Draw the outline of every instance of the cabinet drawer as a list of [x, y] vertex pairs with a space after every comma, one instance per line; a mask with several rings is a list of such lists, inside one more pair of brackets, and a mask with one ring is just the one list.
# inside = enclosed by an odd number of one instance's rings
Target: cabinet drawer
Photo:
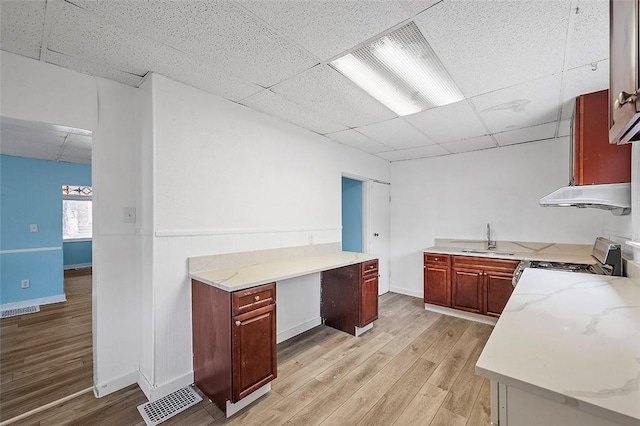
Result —
[[509, 273], [513, 273], [519, 263], [519, 260], [512, 260], [465, 256], [453, 256], [452, 261], [452, 267], [457, 268], [468, 268], [480, 270], [493, 271]]
[[275, 283], [272, 283], [244, 290], [233, 292], [232, 302], [233, 306], [233, 314], [235, 315], [246, 312], [275, 303], [276, 297], [276, 288]]
[[446, 254], [430, 253], [425, 253], [424, 256], [424, 263], [437, 264], [441, 265], [446, 266], [450, 265], [450, 262], [451, 256]]
[[378, 274], [378, 261], [379, 260], [375, 259], [374, 260], [366, 261], [361, 263], [362, 273], [363, 275]]

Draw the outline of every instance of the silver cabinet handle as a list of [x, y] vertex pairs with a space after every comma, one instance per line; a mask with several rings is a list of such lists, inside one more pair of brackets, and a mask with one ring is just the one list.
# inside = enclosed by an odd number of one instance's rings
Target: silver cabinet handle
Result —
[[258, 295], [257, 295], [253, 298], [257, 301], [261, 300], [260, 299], [260, 296]]
[[380, 236], [379, 235], [379, 233], [374, 233], [373, 235], [376, 237]]
[[618, 96], [618, 98], [615, 103], [615, 104], [617, 108], [621, 108], [624, 104], [635, 102], [638, 95], [638, 91], [635, 92], [630, 94], [624, 91], [622, 91]]
[[235, 321], [235, 325], [238, 326], [242, 325], [241, 324], [241, 322], [239, 321]]

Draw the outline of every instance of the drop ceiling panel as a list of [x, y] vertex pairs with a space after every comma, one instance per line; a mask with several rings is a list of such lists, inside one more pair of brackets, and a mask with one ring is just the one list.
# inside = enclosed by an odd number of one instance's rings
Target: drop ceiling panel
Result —
[[530, 1], [504, 2], [470, 1], [441, 2], [416, 17], [417, 24], [454, 79], [467, 97], [485, 93], [562, 71], [566, 36], [569, 22], [570, 0], [548, 2]]
[[569, 69], [610, 58], [609, 57], [609, 0], [580, 0], [578, 3], [578, 13], [574, 15], [575, 25], [570, 36], [570, 41], [568, 46], [566, 62]]
[[362, 151], [368, 152], [373, 154], [381, 152], [389, 151], [391, 148], [362, 134], [357, 131], [352, 129], [328, 134], [326, 136], [331, 139], [340, 143], [353, 147]]
[[241, 7], [229, 1], [208, 2], [174, 1], [159, 1], [145, 2], [139, 1], [101, 2], [83, 1], [78, 3], [107, 21], [126, 29], [132, 33], [145, 36], [175, 48], [180, 51], [189, 53], [245, 80], [267, 87], [294, 75], [318, 63], [316, 59], [263, 24]]
[[475, 138], [473, 138], [445, 143], [442, 144], [442, 147], [453, 153], [458, 153], [481, 150], [483, 149], [494, 148], [497, 146], [495, 142], [492, 137], [487, 135], [488, 136], [482, 136]]
[[456, 103], [428, 110], [412, 115], [403, 118], [437, 142], [439, 143], [471, 138], [484, 135], [488, 133], [484, 126], [471, 106], [467, 101], [462, 101]]
[[391, 120], [360, 127], [355, 130], [375, 140], [395, 149], [404, 149], [435, 144], [435, 142], [426, 136], [414, 127], [409, 124], [401, 118], [397, 118]]
[[499, 145], [503, 146], [548, 139], [555, 137], [557, 122], [552, 122], [507, 132], [497, 133], [493, 135]]
[[561, 75], [556, 75], [479, 96], [471, 100], [482, 119], [492, 133], [502, 132], [549, 122], [558, 119]]
[[319, 60], [326, 60], [347, 50], [411, 17], [398, 1], [371, 1], [353, 0], [340, 2], [334, 1], [240, 1], [239, 4], [246, 8], [316, 56]]
[[430, 146], [401, 150], [378, 153], [377, 156], [392, 162], [397, 161], [415, 159], [432, 157], [446, 155], [450, 152], [438, 145], [430, 145]]
[[345, 126], [323, 117], [316, 112], [288, 100], [283, 97], [268, 90], [265, 90], [257, 94], [249, 97], [241, 101], [241, 104], [245, 105], [251, 108], [279, 118], [307, 129], [323, 134], [345, 130]]
[[60, 66], [86, 74], [106, 78], [129, 86], [136, 87], [143, 78], [137, 75], [127, 73], [111, 67], [107, 65], [93, 62], [86, 60], [72, 57], [48, 50], [43, 53], [43, 59], [48, 63]]
[[407, 0], [407, 2], [415, 14], [422, 12], [427, 9], [442, 1], [443, 0]]
[[349, 127], [358, 127], [396, 117], [396, 114], [362, 91], [336, 71], [325, 65], [320, 65], [302, 74], [292, 78], [276, 86], [272, 90], [293, 102], [303, 105], [312, 110], [317, 111], [326, 117]]
[[38, 60], [43, 39], [46, 1], [42, 0], [31, 0], [29, 1], [4, 1], [0, 2], [0, 36], [3, 50], [30, 57]]
[[[604, 90], [609, 88], [609, 60], [597, 62], [593, 65], [589, 64], [578, 68], [572, 69], [564, 73], [563, 90], [562, 119], [568, 119], [572, 116], [575, 104], [575, 98], [583, 94]], [[593, 71], [594, 65], [596, 69]]]

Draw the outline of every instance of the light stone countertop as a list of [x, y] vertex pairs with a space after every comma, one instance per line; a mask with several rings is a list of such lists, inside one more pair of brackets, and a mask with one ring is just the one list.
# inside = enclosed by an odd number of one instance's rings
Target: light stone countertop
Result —
[[483, 251], [486, 247], [486, 241], [478, 240], [436, 239], [436, 245], [422, 250], [424, 252], [503, 259], [522, 260], [530, 260], [592, 264], [597, 262], [591, 256], [592, 245], [529, 242], [499, 241], [495, 250], [478, 253], [472, 253], [462, 252], [466, 249]]
[[628, 278], [533, 269], [526, 269], [507, 304], [476, 365], [476, 373], [488, 378], [575, 408], [623, 425], [640, 425], [640, 280]]
[[375, 255], [360, 253], [339, 251], [339, 252], [313, 254], [300, 257], [294, 257], [285, 259], [268, 261], [234, 268], [192, 272], [188, 274], [191, 278], [226, 291], [237, 291], [260, 285], [297, 277], [359, 263], [370, 260], [377, 259]]

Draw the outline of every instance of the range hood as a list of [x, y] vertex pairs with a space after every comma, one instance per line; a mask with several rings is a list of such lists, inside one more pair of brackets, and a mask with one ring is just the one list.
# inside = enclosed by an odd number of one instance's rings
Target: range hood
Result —
[[561, 188], [540, 199], [540, 205], [546, 207], [550, 206], [565, 207], [571, 206], [582, 208], [595, 208], [609, 210], [616, 216], [627, 215], [631, 212], [631, 183], [618, 183], [616, 184], [586, 185], [578, 186], [569, 186]]

